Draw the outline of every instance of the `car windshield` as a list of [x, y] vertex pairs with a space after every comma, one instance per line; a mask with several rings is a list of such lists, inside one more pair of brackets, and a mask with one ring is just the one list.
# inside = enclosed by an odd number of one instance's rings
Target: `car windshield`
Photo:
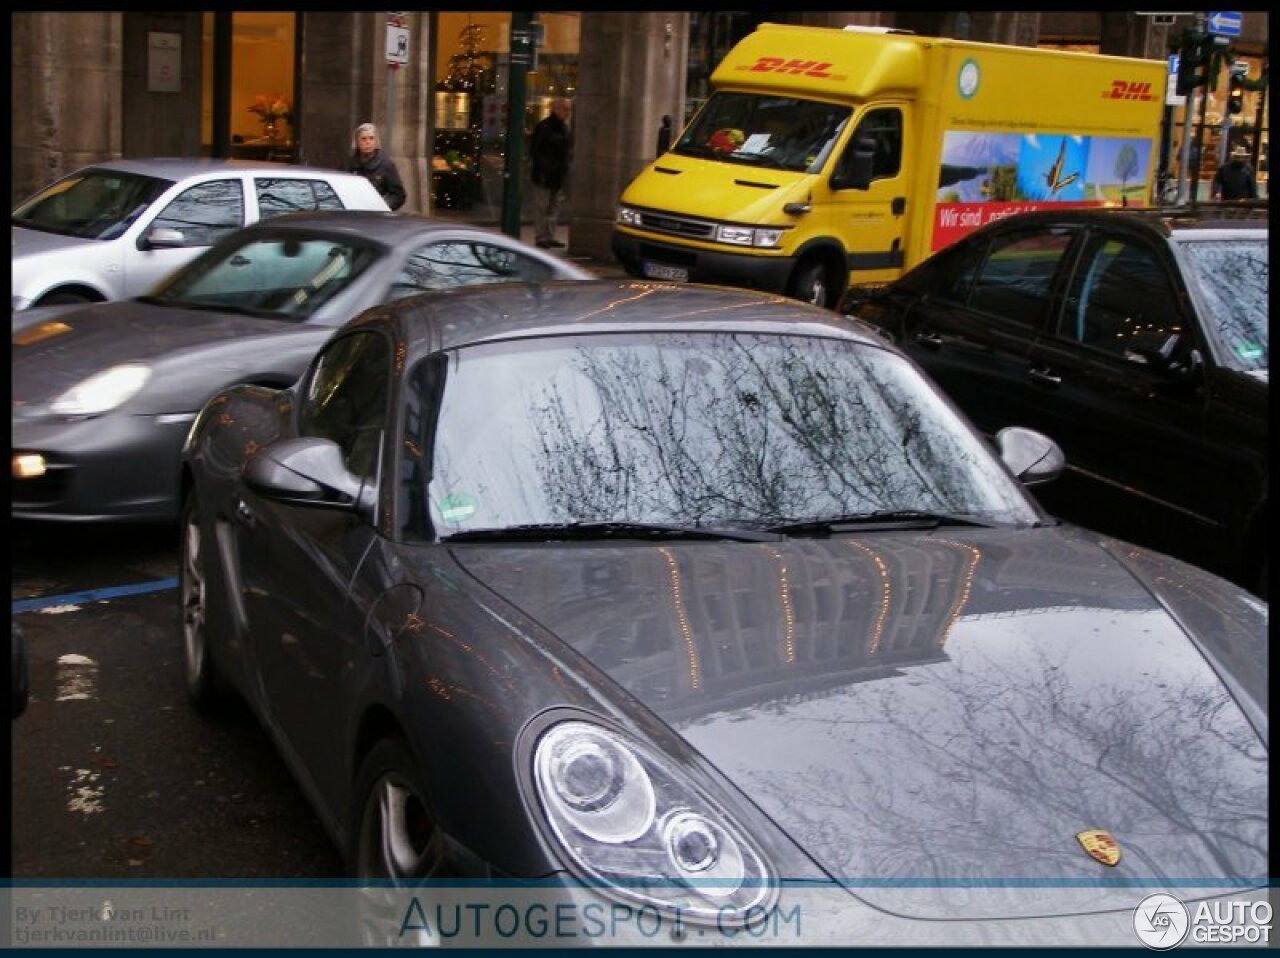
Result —
[[1190, 271], [1189, 281], [1198, 287], [1209, 328], [1205, 331], [1216, 340], [1220, 361], [1233, 368], [1248, 372], [1268, 370], [1268, 243], [1264, 233], [1258, 237], [1224, 240], [1184, 240], [1179, 244]]
[[12, 225], [58, 234], [88, 239], [111, 240], [123, 234], [142, 212], [173, 184], [171, 180], [105, 169], [88, 169], [60, 179], [18, 206], [12, 213]]
[[[971, 516], [995, 523], [1033, 524], [1039, 519], [1019, 485], [1011, 479], [982, 439], [959, 421], [908, 361], [881, 348], [832, 338], [751, 333], [685, 332], [657, 334], [604, 334], [473, 345], [417, 366], [409, 396], [441, 396], [435, 421], [424, 420], [414, 398], [406, 421], [417, 424], [405, 448], [432, 450], [426, 508], [437, 535], [533, 524], [612, 522], [765, 528], [795, 520], [858, 516], [903, 510]], [[421, 475], [409, 462], [404, 480], [412, 503], [421, 503]], [[422, 505], [409, 505], [408, 514], [422, 516]]]
[[711, 96], [673, 148], [677, 154], [793, 171], [817, 171], [824, 163], [850, 116], [850, 108], [790, 97], [740, 93], [718, 92]]
[[233, 239], [219, 244], [163, 281], [146, 300], [170, 306], [243, 312], [265, 317], [302, 321], [355, 281], [372, 263], [383, 257], [386, 249], [370, 242], [315, 234], [257, 232], [236, 234]]

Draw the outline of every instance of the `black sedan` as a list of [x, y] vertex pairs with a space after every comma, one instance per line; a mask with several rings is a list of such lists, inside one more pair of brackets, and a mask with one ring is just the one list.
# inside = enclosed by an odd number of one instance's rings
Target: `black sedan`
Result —
[[[239, 385], [216, 396], [198, 417], [183, 457], [182, 639], [190, 699], [204, 707], [230, 686], [250, 703], [373, 899], [364, 932], [382, 942], [431, 933], [431, 921], [407, 921], [452, 878], [498, 882], [556, 879], [562, 893], [670, 918], [696, 941], [802, 913], [796, 944], [1134, 943], [1134, 906], [1156, 890], [1191, 899], [1264, 895], [1267, 875], [1266, 605], [1233, 585], [1185, 564], [1047, 519], [1016, 480], [1046, 481], [1062, 468], [1055, 445], [1028, 429], [1002, 431], [1000, 459], [912, 363], [873, 331], [818, 308], [754, 292], [677, 284], [600, 281], [460, 289], [371, 309], [338, 332], [290, 390]], [[373, 909], [399, 886], [416, 892], [409, 912]]]
[[1205, 209], [1173, 215], [1105, 210], [1052, 211], [1013, 216], [982, 229], [930, 259], [889, 287], [850, 296], [844, 310], [887, 330], [988, 435], [1015, 420], [1057, 440], [1068, 460], [1063, 480], [1036, 492], [1054, 515], [1190, 560], [1265, 595], [1268, 563], [1268, 237], [1266, 211]]
[[230, 235], [141, 298], [99, 304], [37, 308], [14, 314], [12, 370], [12, 515], [23, 519], [172, 521], [178, 517], [178, 464], [182, 443], [197, 412], [212, 395], [230, 384], [248, 382], [275, 387], [291, 385], [334, 329], [367, 307], [425, 291], [501, 281], [589, 278], [590, 273], [495, 231], [418, 217], [350, 211], [300, 214], [273, 218]]

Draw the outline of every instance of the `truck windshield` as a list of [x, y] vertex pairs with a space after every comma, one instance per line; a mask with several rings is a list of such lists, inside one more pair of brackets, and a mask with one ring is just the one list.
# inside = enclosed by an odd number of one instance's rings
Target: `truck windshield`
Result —
[[715, 92], [678, 140], [674, 150], [677, 154], [800, 172], [815, 172], [821, 168], [850, 117], [851, 108], [796, 98], [732, 92]]

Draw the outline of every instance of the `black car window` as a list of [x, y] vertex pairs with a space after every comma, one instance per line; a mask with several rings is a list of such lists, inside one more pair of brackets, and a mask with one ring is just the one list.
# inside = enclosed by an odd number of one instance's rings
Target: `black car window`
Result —
[[184, 238], [184, 246], [209, 246], [223, 236], [245, 224], [243, 189], [238, 179], [225, 179], [198, 184], [184, 191], [168, 204], [151, 224], [151, 229], [171, 229], [180, 231]]
[[1052, 228], [1033, 232], [1020, 232], [993, 240], [990, 252], [973, 284], [969, 305], [971, 309], [988, 313], [1028, 326], [1037, 327], [1043, 322], [1051, 299], [1050, 295], [1059, 265], [1075, 234], [1073, 230]]
[[359, 476], [372, 476], [375, 470], [379, 436], [384, 428], [391, 368], [389, 344], [382, 334], [365, 330], [341, 337], [330, 344], [315, 362], [302, 402], [299, 421], [300, 435], [332, 439], [340, 446], [348, 470]]
[[428, 244], [410, 254], [393, 284], [390, 298], [395, 299], [432, 290], [508, 281], [543, 281], [552, 277], [553, 269], [550, 265], [504, 246], [476, 240], [455, 240]]
[[927, 293], [933, 298], [941, 301], [962, 304], [966, 301], [975, 276], [983, 260], [987, 247], [987, 243], [977, 240], [959, 242], [951, 248], [938, 254], [918, 269], [907, 274], [901, 281], [900, 288], [916, 293]]
[[1136, 358], [1135, 345], [1150, 345], [1158, 348], [1172, 336], [1180, 333], [1180, 311], [1170, 278], [1150, 248], [1125, 239], [1096, 236], [1091, 239], [1074, 277], [1068, 294], [1059, 332], [1064, 337], [1127, 359]]
[[59, 180], [16, 208], [12, 217], [13, 225], [83, 238], [106, 240], [114, 239], [124, 233], [157, 198], [173, 185], [174, 181], [111, 170], [90, 169]]
[[329, 184], [322, 180], [279, 178], [255, 178], [255, 186], [259, 208], [259, 219], [266, 219], [272, 216], [293, 212], [320, 210], [340, 210], [345, 208], [336, 193]]

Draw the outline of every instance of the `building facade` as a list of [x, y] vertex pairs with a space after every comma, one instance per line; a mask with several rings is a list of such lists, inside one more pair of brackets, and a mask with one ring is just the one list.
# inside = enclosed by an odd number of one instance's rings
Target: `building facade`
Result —
[[[262, 157], [334, 167], [344, 164], [357, 123], [376, 122], [409, 190], [408, 211], [443, 213], [497, 225], [513, 182], [527, 196], [527, 164], [509, 170], [511, 88], [525, 88], [519, 126], [526, 134], [558, 95], [574, 99], [574, 158], [567, 207], [571, 253], [607, 260], [616, 198], [631, 178], [654, 156], [657, 132], [665, 114], [679, 127], [707, 94], [710, 72], [735, 41], [763, 20], [839, 27], [850, 24], [908, 29], [920, 34], [1165, 59], [1191, 20], [1122, 12], [659, 12], [243, 12], [18, 12], [12, 15], [12, 202], [86, 163], [113, 158], [169, 155]], [[1259, 77], [1267, 54], [1267, 14], [1249, 11], [1233, 47]], [[1265, 92], [1251, 92], [1235, 131], [1265, 130]], [[1226, 95], [1225, 77], [1209, 99], [1206, 127], [1218, 131]], [[525, 29], [537, 43], [519, 42]]]

